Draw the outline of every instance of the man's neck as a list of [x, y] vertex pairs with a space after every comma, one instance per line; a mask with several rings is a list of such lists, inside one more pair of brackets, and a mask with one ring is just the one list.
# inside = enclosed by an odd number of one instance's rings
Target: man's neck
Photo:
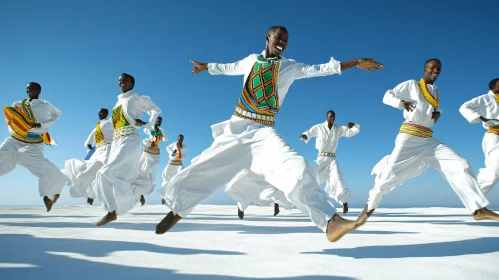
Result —
[[333, 127], [334, 123], [328, 123], [328, 128], [331, 129]]

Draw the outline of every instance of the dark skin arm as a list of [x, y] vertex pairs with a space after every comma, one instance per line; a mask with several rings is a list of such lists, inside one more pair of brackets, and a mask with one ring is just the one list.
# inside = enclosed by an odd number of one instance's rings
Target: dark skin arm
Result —
[[375, 61], [371, 58], [358, 58], [353, 60], [341, 63], [341, 71], [343, 71], [352, 68], [356, 66], [361, 69], [371, 72], [372, 72], [373, 68], [375, 70], [379, 70], [384, 67], [384, 65]]
[[[352, 68], [356, 66], [367, 71], [372, 72], [373, 69], [378, 70], [379, 70], [385, 66], [375, 61], [371, 58], [358, 58], [353, 60], [341, 63], [341, 70], [343, 71]], [[191, 60], [189, 61], [194, 65], [192, 73], [197, 74], [208, 69], [207, 63], [199, 62]]]
[[147, 124], [147, 122], [145, 122], [139, 119], [134, 120], [136, 121], [136, 126], [142, 126]]
[[88, 144], [87, 147], [88, 149], [92, 150], [93, 148], [91, 144]]
[[306, 140], [308, 139], [307, 135], [302, 134], [300, 137], [301, 139]]
[[484, 117], [481, 116], [480, 119], [482, 122], [494, 121], [499, 122], [499, 120], [495, 119], [488, 119]]
[[408, 112], [412, 112], [415, 108], [415, 105], [413, 103], [405, 101], [402, 100], [402, 101], [404, 104], [405, 111], [406, 109]]

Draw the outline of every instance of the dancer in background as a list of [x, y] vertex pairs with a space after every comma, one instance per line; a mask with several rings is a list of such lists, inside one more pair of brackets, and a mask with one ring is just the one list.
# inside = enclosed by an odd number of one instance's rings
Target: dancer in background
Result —
[[85, 147], [91, 150], [96, 149], [92, 155], [88, 160], [70, 159], [65, 162], [65, 169], [61, 171], [66, 176], [70, 190], [70, 195], [73, 197], [87, 197], [87, 203], [91, 205], [93, 204], [95, 195], [93, 188], [97, 172], [100, 168], [106, 164], [109, 156], [114, 129], [112, 124], [112, 120], [108, 119], [108, 110], [104, 108], [99, 110], [98, 115], [99, 121], [96, 126], [92, 131], [85, 142]]
[[[159, 107], [147, 96], [143, 96], [132, 92], [135, 84], [135, 79], [129, 74], [124, 73], [119, 76], [119, 85], [123, 93], [118, 96], [118, 100], [112, 111], [112, 119], [114, 130], [113, 140], [111, 146], [111, 151], [107, 163], [97, 173], [95, 182], [96, 196], [101, 202], [102, 208], [108, 213], [95, 225], [102, 226], [117, 219], [117, 215], [123, 215], [132, 208], [136, 202], [137, 198], [134, 193], [132, 182], [138, 178], [140, 168], [139, 163], [142, 152], [141, 140], [137, 133], [138, 127], [143, 126], [153, 130], [155, 122], [161, 111]], [[143, 113], [147, 113], [150, 117], [148, 122], [145, 122], [140, 119]]]
[[480, 169], [477, 178], [478, 183], [484, 195], [487, 195], [499, 179], [499, 78], [489, 81], [489, 92], [464, 103], [460, 108], [461, 114], [471, 123], [482, 123], [483, 127], [487, 130], [483, 137], [482, 146], [485, 157], [485, 168]]
[[57, 167], [57, 166], [44, 157], [44, 151], [45, 145], [55, 145], [48, 132], [49, 127], [53, 125], [59, 118], [62, 112], [46, 100], [38, 99], [41, 92], [41, 85], [35, 82], [31, 82], [26, 86], [27, 99], [15, 102], [11, 107], [5, 106], [3, 108], [10, 134], [0, 146], [0, 176], [9, 173], [18, 165], [25, 167], [33, 174], [39, 178], [39, 193], [42, 198], [48, 213], [54, 204], [58, 199], [66, 181], [64, 174]]
[[380, 204], [384, 195], [388, 194], [397, 186], [409, 179], [421, 175], [430, 166], [437, 170], [449, 183], [475, 220], [490, 219], [499, 220], [499, 215], [485, 208], [489, 203], [483, 194], [476, 180], [472, 169], [468, 162], [447, 146], [432, 136], [433, 132], [431, 128], [437, 121], [441, 114], [437, 88], [434, 84], [441, 72], [441, 62], [437, 59], [429, 59], [424, 64], [424, 76], [419, 81], [411, 80], [399, 84], [393, 90], [389, 90], [384, 94], [383, 103], [403, 111], [405, 120], [402, 124], [395, 142], [395, 146], [390, 156], [383, 158], [376, 166], [373, 171], [376, 175], [374, 187], [369, 193], [368, 201], [358, 218], [358, 225], [362, 225]]
[[315, 148], [319, 151], [316, 162], [316, 168], [319, 175], [320, 184], [326, 182], [325, 192], [327, 193], [329, 197], [335, 200], [343, 206], [343, 214], [348, 213], [348, 201], [350, 197], [350, 193], [347, 187], [339, 168], [335, 153], [338, 145], [339, 137], [351, 137], [357, 134], [360, 130], [360, 125], [349, 122], [347, 126], [339, 126], [334, 123], [336, 115], [334, 111], [331, 110], [326, 113], [326, 121], [323, 123], [315, 125], [301, 135], [299, 139], [303, 139], [307, 144], [311, 137], [317, 137]]
[[[184, 143], [183, 145], [184, 137], [181, 133], [177, 138], [177, 142], [168, 145], [166, 149], [169, 155], [169, 161], [162, 173], [162, 178], [163, 180], [162, 185], [162, 189], [166, 185], [171, 178], [178, 173], [183, 169], [183, 161], [186, 157], [187, 151], [187, 147]], [[163, 197], [162, 199], [162, 204], [166, 203]], [[163, 191], [160, 189], [160, 193]]]

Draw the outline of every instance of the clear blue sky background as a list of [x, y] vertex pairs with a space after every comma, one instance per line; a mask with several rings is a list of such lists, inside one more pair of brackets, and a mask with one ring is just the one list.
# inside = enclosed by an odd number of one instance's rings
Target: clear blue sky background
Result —
[[[264, 49], [266, 30], [273, 25], [285, 25], [289, 31], [289, 45], [283, 56], [311, 64], [327, 62], [331, 56], [343, 62], [357, 57], [372, 57], [385, 64], [385, 69], [373, 74], [354, 68], [339, 75], [297, 81], [291, 88], [277, 118], [277, 129], [297, 151], [311, 161], [315, 159], [316, 151], [313, 143], [305, 144], [297, 139], [300, 133], [317, 123], [323, 122], [326, 110], [336, 110], [338, 124], [361, 123], [361, 133], [351, 139], [341, 139], [337, 154], [341, 168], [352, 194], [351, 205], [362, 207], [373, 184], [372, 167], [385, 155], [391, 153], [402, 118], [402, 112], [383, 104], [382, 97], [387, 90], [408, 79], [419, 79], [422, 75], [423, 61], [435, 56], [442, 60], [442, 74], [437, 82], [443, 114], [434, 130], [434, 135], [470, 161], [476, 173], [484, 164], [481, 142], [484, 131], [480, 125], [470, 125], [457, 111], [463, 102], [488, 91], [487, 85], [490, 80], [499, 76], [497, 47], [499, 43], [497, 34], [499, 2], [495, 0], [467, 1], [317, 1], [289, 1], [271, 2], [275, 7], [253, 5], [248, 1], [213, 0], [209, 1], [94, 1], [18, 1], [0, 2], [0, 77], [0, 104], [9, 105], [26, 97], [25, 86], [30, 81], [38, 81], [43, 88], [41, 97], [50, 101], [64, 113], [50, 131], [60, 145], [46, 148], [46, 156], [62, 169], [67, 158], [83, 158], [85, 151], [83, 143], [97, 121], [97, 110], [102, 107], [112, 108], [120, 91], [116, 81], [120, 72], [128, 72], [136, 78], [135, 92], [151, 97], [162, 109], [163, 127], [172, 141], [182, 132], [189, 149], [188, 162], [212, 143], [210, 125], [230, 118], [241, 89], [242, 77], [214, 76], [204, 73], [194, 77], [189, 59], [210, 62], [233, 62]], [[405, 183], [385, 198], [383, 206], [463, 206], [445, 180], [433, 170], [428, 170], [424, 175]], [[43, 205], [38, 195], [37, 179], [21, 166], [0, 178], [0, 206], [17, 205]], [[206, 202], [212, 203], [234, 203], [222, 190]], [[85, 204], [84, 199], [72, 199], [65, 187], [60, 204]], [[157, 185], [161, 184], [160, 174], [166, 164], [165, 144], [161, 144], [163, 161], [158, 169]], [[499, 206], [499, 191], [497, 187], [489, 195], [492, 205]], [[159, 196], [155, 192], [147, 198], [149, 203], [159, 203]], [[5, 124], [0, 131], [1, 140], [9, 135]]]

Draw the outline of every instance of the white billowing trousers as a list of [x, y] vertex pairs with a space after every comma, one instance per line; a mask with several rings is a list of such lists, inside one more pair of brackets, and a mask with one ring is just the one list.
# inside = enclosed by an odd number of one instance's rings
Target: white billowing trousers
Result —
[[98, 200], [100, 200], [103, 209], [108, 212], [116, 211], [118, 215], [124, 214], [134, 207], [137, 200], [132, 183], [136, 180], [139, 174], [139, 163], [142, 150], [142, 144], [139, 135], [132, 135], [114, 139], [111, 145], [111, 151], [107, 163], [97, 173], [95, 181], [95, 192]]
[[305, 159], [292, 149], [276, 131], [273, 127], [232, 116], [230, 120], [212, 126], [212, 132], [215, 139], [213, 145], [200, 155], [198, 160], [172, 178], [160, 192], [173, 212], [183, 217], [187, 216], [197, 205], [228, 184], [234, 176], [244, 169], [248, 169], [255, 173], [263, 176], [267, 181], [285, 194], [287, 199], [298, 209], [311, 217], [312, 221], [325, 232], [329, 219], [337, 212], [328, 199], [326, 195], [319, 187], [317, 172]]
[[7, 137], [0, 146], [0, 177], [10, 172], [18, 165], [25, 167], [34, 175], [39, 178], [39, 191], [40, 197], [46, 196], [50, 198], [56, 194], [60, 194], [66, 182], [66, 179], [64, 175], [54, 164], [44, 157], [44, 153], [45, 143], [40, 143], [32, 144], [19, 141], [11, 137]]
[[69, 187], [70, 185], [70, 195], [73, 197], [84, 197], [93, 198], [95, 197], [93, 184], [95, 180], [98, 171], [107, 161], [111, 148], [111, 143], [97, 148], [89, 160], [70, 159], [65, 162], [65, 169], [60, 171], [67, 177]]
[[243, 170], [236, 175], [225, 187], [225, 192], [232, 198], [237, 201], [238, 207], [241, 211], [245, 211], [250, 204], [252, 203], [263, 206], [268, 206], [276, 203], [289, 210], [293, 207], [292, 203], [287, 200], [285, 194], [267, 182], [264, 177], [249, 170]]
[[377, 174], [375, 181], [374, 188], [369, 192], [368, 207], [368, 211], [377, 208], [382, 201], [382, 197], [390, 192], [397, 186], [409, 179], [421, 175], [429, 165], [437, 170], [449, 183], [461, 200], [469, 212], [471, 213], [486, 206], [489, 202], [484, 196], [476, 180], [472, 169], [468, 162], [448, 147], [435, 138], [423, 138], [401, 133], [396, 138], [394, 150], [390, 156], [385, 158], [374, 168], [373, 173]]
[[482, 146], [485, 157], [485, 168], [480, 169], [477, 177], [478, 183], [484, 195], [487, 195], [499, 179], [499, 135], [492, 133], [485, 133], [482, 143]]
[[[167, 165], [163, 171], [162, 173], [162, 177], [163, 181], [162, 184], [162, 188], [164, 188], [167, 184], [170, 179], [181, 171], [183, 170], [183, 165], [173, 165], [167, 164]], [[160, 193], [162, 192], [160, 189]]]
[[156, 174], [157, 168], [160, 163], [160, 158], [161, 160], [160, 154], [152, 154], [143, 152], [140, 158], [139, 167], [139, 175], [137, 179], [133, 182], [135, 195], [139, 196], [142, 195], [148, 195], [152, 193], [156, 186]]
[[348, 202], [350, 198], [350, 193], [348, 189], [341, 173], [339, 167], [336, 157], [325, 156], [321, 156], [316, 159], [317, 170], [319, 177], [320, 183], [326, 182], [325, 192], [328, 196], [336, 201], [341, 204]]

